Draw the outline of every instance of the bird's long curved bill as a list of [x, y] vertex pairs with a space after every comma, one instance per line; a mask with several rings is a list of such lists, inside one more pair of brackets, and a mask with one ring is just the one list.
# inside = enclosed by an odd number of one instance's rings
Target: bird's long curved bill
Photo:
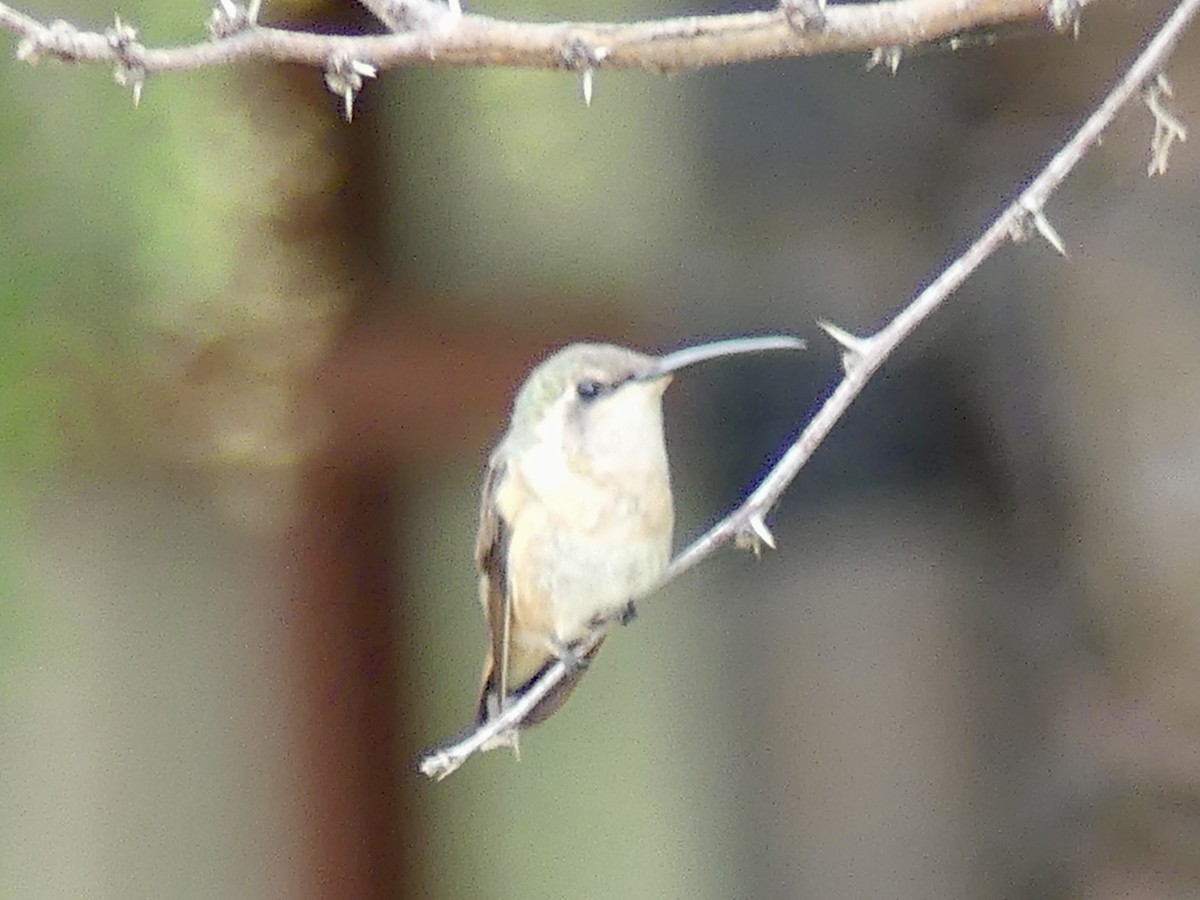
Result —
[[773, 336], [738, 338], [687, 347], [662, 356], [648, 369], [637, 376], [637, 380], [652, 380], [700, 362], [722, 357], [779, 350], [803, 350], [806, 345], [804, 341], [795, 337], [779, 335]]

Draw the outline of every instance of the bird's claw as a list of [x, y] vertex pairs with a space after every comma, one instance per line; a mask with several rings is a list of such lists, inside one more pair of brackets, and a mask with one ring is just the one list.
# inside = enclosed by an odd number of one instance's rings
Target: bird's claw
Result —
[[622, 606], [597, 615], [589, 622], [591, 629], [600, 629], [612, 624], [619, 624], [626, 627], [637, 618], [638, 612], [634, 601], [630, 600]]
[[590, 662], [588, 658], [579, 654], [572, 645], [556, 640], [553, 644], [552, 649], [555, 656], [563, 662], [567, 672], [576, 672], [587, 668]]

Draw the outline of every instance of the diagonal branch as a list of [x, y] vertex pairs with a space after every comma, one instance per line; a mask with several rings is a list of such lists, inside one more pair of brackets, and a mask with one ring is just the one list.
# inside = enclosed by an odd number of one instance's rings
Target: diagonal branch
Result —
[[0, 2], [0, 26], [22, 37], [18, 56], [33, 61], [44, 55], [77, 62], [111, 62], [147, 75], [262, 59], [326, 68], [331, 58], [359, 61], [380, 70], [409, 65], [454, 67], [495, 66], [587, 71], [595, 68], [644, 69], [666, 72], [771, 58], [907, 47], [1005, 23], [1040, 21], [1061, 29], [1070, 28], [1084, 0], [905, 0], [832, 6], [814, 3], [818, 13], [805, 12], [804, 0], [785, 0], [778, 9], [735, 14], [685, 17], [627, 23], [517, 22], [458, 12], [456, 2], [445, 5], [427, 0], [364, 0], [364, 5], [392, 27], [408, 29], [395, 34], [358, 36], [326, 35], [261, 27], [248, 15], [229, 16], [229, 10], [245, 11], [230, 0], [221, 0], [222, 27], [212, 29], [216, 39], [178, 48], [154, 49], [135, 40], [114, 42], [112, 32], [88, 31], [57, 21], [48, 26]]
[[[1187, 25], [1200, 9], [1200, 0], [1182, 0], [1099, 106], [1048, 164], [993, 221], [978, 239], [884, 327], [869, 337], [857, 338], [832, 325], [821, 323], [826, 332], [843, 347], [844, 378], [807, 426], [745, 502], [677, 556], [658, 585], [665, 584], [730, 542], [758, 548], [771, 540], [763, 519], [888, 356], [1004, 243], [1027, 236], [1031, 226], [1045, 236], [1054, 234], [1042, 211], [1048, 198], [1092, 147], [1123, 106], [1157, 76]], [[537, 703], [565, 676], [567, 667], [560, 661], [505, 711], [458, 742], [429, 753], [418, 763], [423, 773], [440, 781], [478, 750], [495, 745], [498, 739], [511, 732]], [[584, 657], [602, 638], [607, 629], [600, 629], [584, 642], [577, 653]]]

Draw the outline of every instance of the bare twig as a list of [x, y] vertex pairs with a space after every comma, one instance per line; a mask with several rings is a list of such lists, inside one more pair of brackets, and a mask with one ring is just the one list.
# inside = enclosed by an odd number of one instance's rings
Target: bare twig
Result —
[[[457, 3], [441, 4], [434, 0], [363, 0], [365, 6], [399, 33], [379, 36], [325, 35], [260, 27], [248, 13], [221, 11], [221, 23], [236, 21], [239, 28], [215, 30], [216, 40], [176, 48], [154, 49], [137, 42], [115, 49], [105, 33], [84, 31], [64, 22], [44, 24], [0, 2], [0, 26], [22, 37], [18, 55], [31, 61], [47, 56], [78, 62], [107, 62], [136, 67], [145, 75], [201, 68], [253, 59], [300, 63], [327, 69], [331, 59], [358, 61], [380, 71], [405, 65], [519, 67], [549, 69], [596, 69], [602, 60], [604, 68], [674, 71], [768, 58], [907, 47], [1002, 23], [1043, 20], [1051, 28], [1060, 0], [905, 0], [823, 7], [818, 27], [797, 27], [793, 3], [777, 10], [627, 23], [529, 23], [456, 13]], [[232, 6], [232, 0], [219, 0], [221, 6]]]
[[[682, 552], [669, 566], [658, 587], [689, 569], [730, 541], [758, 549], [772, 541], [763, 519], [888, 356], [988, 258], [1007, 241], [1029, 233], [1030, 224], [1062, 253], [1064, 246], [1042, 212], [1047, 199], [1097, 141], [1122, 107], [1156, 76], [1200, 5], [1200, 0], [1183, 0], [1093, 113], [1043, 169], [993, 221], [980, 237], [884, 327], [870, 337], [858, 338], [833, 325], [822, 323], [824, 330], [843, 347], [844, 378], [803, 431], [745, 502]], [[566, 674], [566, 666], [560, 661], [499, 715], [462, 740], [427, 755], [420, 763], [420, 771], [440, 781], [480, 748], [516, 728], [526, 715]], [[576, 652], [583, 657], [603, 638], [606, 628], [591, 635]]]

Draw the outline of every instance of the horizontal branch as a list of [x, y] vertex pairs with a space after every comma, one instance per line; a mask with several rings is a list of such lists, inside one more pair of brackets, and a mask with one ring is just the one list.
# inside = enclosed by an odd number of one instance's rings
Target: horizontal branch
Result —
[[62, 21], [46, 25], [0, 2], [0, 26], [22, 37], [19, 55], [32, 61], [44, 55], [77, 62], [112, 62], [137, 76], [193, 69], [250, 60], [269, 60], [329, 68], [332, 60], [354, 60], [377, 70], [412, 65], [463, 67], [497, 66], [586, 71], [599, 68], [675, 71], [763, 59], [908, 47], [1004, 23], [1040, 21], [1062, 28], [1070, 26], [1082, 2], [1071, 0], [911, 0], [822, 7], [817, 0], [788, 0], [776, 10], [626, 23], [552, 23], [515, 22], [456, 12], [454, 6], [440, 6], [436, 15], [425, 15], [418, 27], [401, 33], [363, 36], [324, 35], [257, 26], [252, 15], [231, 16], [232, 0], [222, 0], [216, 12], [218, 38], [189, 46], [155, 50], [142, 44], [134, 30], [120, 24], [103, 32], [81, 30]]

